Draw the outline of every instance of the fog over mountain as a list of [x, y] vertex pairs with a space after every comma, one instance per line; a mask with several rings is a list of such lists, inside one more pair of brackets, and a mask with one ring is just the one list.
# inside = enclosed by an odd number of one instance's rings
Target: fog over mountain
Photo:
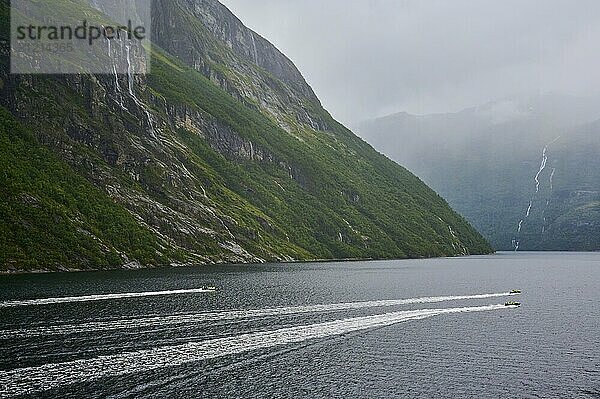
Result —
[[497, 249], [544, 250], [600, 250], [600, 166], [597, 155], [600, 151], [600, 100], [554, 95], [528, 97], [513, 97], [452, 113], [416, 116], [403, 112], [361, 123], [357, 131], [376, 148], [414, 172], [439, 193], [460, 213], [468, 219]]
[[222, 0], [246, 24], [273, 42], [296, 63], [325, 105], [341, 121], [353, 126], [359, 121], [402, 111], [417, 114], [456, 112], [469, 107], [515, 95], [556, 92], [580, 97], [597, 94], [600, 88], [600, 45], [600, 2], [593, 0], [568, 1], [564, 0], [533, 1], [457, 0], [339, 0], [317, 1], [266, 0], [262, 1]]
[[391, 0], [267, 1], [223, 0], [249, 26], [272, 40], [296, 62], [324, 104], [336, 116], [377, 149], [418, 175], [482, 232], [497, 249], [600, 250], [600, 181], [595, 160], [599, 146], [600, 92], [600, 31], [600, 1], [550, 1]]

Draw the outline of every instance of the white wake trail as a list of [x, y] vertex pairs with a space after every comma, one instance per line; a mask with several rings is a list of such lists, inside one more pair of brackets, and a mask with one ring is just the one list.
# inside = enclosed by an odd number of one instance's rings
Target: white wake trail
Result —
[[107, 300], [144, 297], [162, 296], [186, 294], [193, 293], [201, 293], [214, 292], [214, 289], [202, 288], [196, 288], [194, 289], [186, 289], [163, 291], [124, 293], [118, 293], [80, 296], [62, 297], [8, 301], [0, 302], [0, 308], [23, 306], [43, 305], [79, 302], [86, 302]]
[[130, 374], [170, 367], [175, 367], [190, 363], [261, 349], [296, 343], [391, 325], [410, 320], [417, 320], [439, 315], [457, 313], [490, 311], [512, 308], [502, 305], [487, 305], [489, 306], [404, 311], [344, 319], [302, 326], [289, 327], [271, 331], [250, 333], [234, 336], [144, 350], [133, 352], [102, 356], [94, 358], [5, 371], [0, 371], [0, 396], [26, 395], [58, 388], [67, 385], [92, 381], [103, 378]]
[[186, 314], [182, 314], [113, 320], [88, 322], [79, 324], [70, 324], [43, 326], [29, 329], [11, 330], [0, 331], [0, 339], [7, 339], [54, 335], [63, 335], [125, 329], [134, 329], [154, 327], [161, 327], [202, 322], [231, 320], [310, 313], [331, 312], [379, 307], [387, 307], [411, 304], [439, 303], [449, 301], [485, 299], [503, 297], [513, 295], [507, 292], [499, 293], [454, 296], [446, 296], [411, 298], [406, 299], [370, 301], [313, 305], [257, 309], [220, 311]]

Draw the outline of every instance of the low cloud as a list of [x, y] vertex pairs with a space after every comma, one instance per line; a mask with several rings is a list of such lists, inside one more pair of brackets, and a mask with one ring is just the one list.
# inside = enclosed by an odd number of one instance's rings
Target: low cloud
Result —
[[222, 0], [243, 22], [272, 42], [294, 61], [329, 110], [343, 122], [351, 125], [361, 120], [399, 111], [422, 113], [447, 112], [522, 93], [558, 92], [580, 96], [597, 95], [600, 91], [600, 6], [598, 0], [546, 0], [542, 1], [528, 0], [326, 0]]

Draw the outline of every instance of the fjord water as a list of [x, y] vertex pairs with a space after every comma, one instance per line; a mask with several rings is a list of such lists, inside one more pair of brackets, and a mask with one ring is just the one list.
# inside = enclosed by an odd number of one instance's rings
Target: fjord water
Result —
[[[501, 253], [497, 255], [447, 259], [238, 266], [42, 275], [0, 276], [0, 397], [16, 396], [77, 398], [180, 397], [449, 397], [595, 397], [600, 393], [600, 253]], [[512, 299], [524, 303], [521, 308], [508, 308], [502, 305]], [[521, 296], [505, 296], [513, 287], [524, 291]], [[217, 292], [204, 292], [202, 286], [217, 286]]]

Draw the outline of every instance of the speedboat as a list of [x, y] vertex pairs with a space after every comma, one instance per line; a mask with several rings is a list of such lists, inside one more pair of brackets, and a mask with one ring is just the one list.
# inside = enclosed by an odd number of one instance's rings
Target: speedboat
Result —
[[521, 294], [521, 290], [515, 289], [514, 289], [510, 291], [510, 294]]
[[505, 306], [513, 306], [517, 307], [521, 306], [521, 303], [519, 302], [509, 301], [511, 302], [507, 302], [506, 301]]

